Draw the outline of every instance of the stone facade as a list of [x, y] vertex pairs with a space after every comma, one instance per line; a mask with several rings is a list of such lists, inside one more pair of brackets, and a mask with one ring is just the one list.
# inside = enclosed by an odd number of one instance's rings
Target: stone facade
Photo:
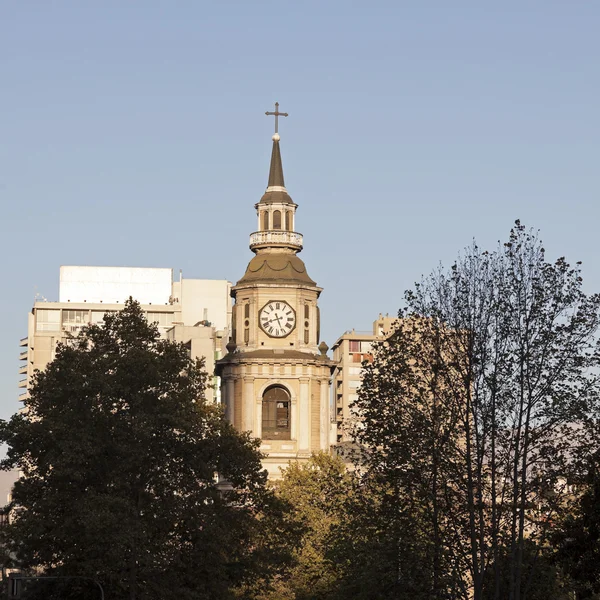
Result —
[[242, 278], [231, 289], [234, 300], [232, 333], [227, 355], [217, 362], [216, 369], [222, 380], [222, 398], [228, 418], [238, 430], [247, 431], [261, 440], [261, 449], [265, 454], [264, 464], [271, 478], [276, 478], [291, 460], [306, 460], [313, 452], [330, 450], [330, 380], [333, 364], [326, 355], [327, 347], [320, 343], [320, 316], [318, 300], [322, 291], [308, 275], [304, 264], [297, 254], [302, 248], [302, 235], [295, 231], [297, 205], [291, 199], [284, 184], [278, 134], [273, 139], [273, 147], [268, 187], [256, 207], [259, 230], [250, 236], [250, 249], [255, 253]]

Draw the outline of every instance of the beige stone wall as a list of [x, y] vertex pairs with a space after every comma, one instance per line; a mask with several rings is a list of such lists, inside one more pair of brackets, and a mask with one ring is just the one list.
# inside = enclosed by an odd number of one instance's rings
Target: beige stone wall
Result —
[[[262, 439], [261, 449], [267, 456], [264, 463], [272, 478], [279, 476], [279, 468], [285, 468], [291, 460], [307, 460], [311, 453], [329, 449], [329, 363], [323, 364], [309, 357], [303, 362], [299, 360], [273, 361], [265, 360], [243, 361], [243, 353], [239, 353], [240, 364], [229, 364], [223, 368], [222, 377], [225, 391], [228, 380], [235, 380], [233, 393], [234, 409], [234, 425], [240, 430], [249, 431], [254, 437], [262, 438], [262, 397], [266, 389], [272, 385], [281, 385], [289, 391], [291, 402], [291, 415], [290, 440], [272, 440]], [[227, 397], [224, 390], [222, 396]]]
[[[318, 353], [317, 325], [318, 327], [317, 299], [320, 290], [308, 287], [304, 288], [295, 286], [271, 286], [267, 287], [251, 287], [236, 291], [236, 302], [233, 309], [235, 313], [236, 333], [235, 342], [240, 349], [253, 350], [263, 348], [273, 348], [306, 350], [314, 353]], [[296, 327], [289, 335], [283, 338], [270, 337], [260, 328], [258, 316], [261, 309], [271, 301], [283, 301], [290, 305], [296, 313]], [[304, 337], [305, 325], [304, 308], [307, 304], [309, 308], [308, 328], [309, 334], [308, 345]], [[246, 305], [250, 306], [246, 314]]]

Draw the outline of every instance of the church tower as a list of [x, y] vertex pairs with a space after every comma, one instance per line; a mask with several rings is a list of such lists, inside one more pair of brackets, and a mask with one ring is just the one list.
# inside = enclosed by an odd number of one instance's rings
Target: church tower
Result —
[[227, 417], [237, 429], [250, 432], [253, 436], [261, 439], [261, 451], [265, 453], [264, 465], [271, 477], [279, 477], [279, 467], [286, 467], [290, 461], [307, 459], [312, 452], [329, 449], [330, 414], [329, 410], [331, 362], [327, 356], [327, 344], [319, 344], [320, 322], [318, 299], [322, 289], [310, 278], [298, 253], [302, 250], [303, 238], [296, 230], [296, 206], [285, 187], [280, 149], [277, 119], [280, 115], [277, 103], [273, 114], [276, 120], [268, 182], [265, 193], [257, 204], [258, 230], [250, 235], [250, 248], [255, 255], [248, 264], [245, 274], [231, 289], [234, 300], [232, 338], [227, 346], [228, 354], [216, 363], [222, 383], [222, 397]]

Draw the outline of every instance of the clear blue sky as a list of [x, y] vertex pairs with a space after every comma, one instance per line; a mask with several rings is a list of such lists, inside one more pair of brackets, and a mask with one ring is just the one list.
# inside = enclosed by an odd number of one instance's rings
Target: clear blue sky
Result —
[[6, 417], [18, 408], [18, 340], [26, 334], [27, 318], [36, 291], [55, 301], [60, 264], [174, 267], [188, 277], [240, 279], [251, 254], [246, 244], [256, 224], [254, 209], [266, 186], [273, 123], [263, 115], [277, 99], [291, 116], [280, 125], [286, 186], [299, 206], [296, 228], [305, 235], [304, 258], [310, 275], [322, 286], [323, 337], [330, 344], [347, 328], [367, 329], [380, 312], [397, 312], [405, 289], [442, 261], [446, 266], [474, 237], [486, 248], [505, 238], [515, 217], [540, 230], [549, 255], [582, 260], [587, 291], [600, 291], [598, 232], [600, 224], [600, 3], [578, 1], [432, 2], [264, 1], [217, 2], [173, 0], [29, 1], [0, 0], [0, 236], [3, 324], [0, 339], [0, 417]]

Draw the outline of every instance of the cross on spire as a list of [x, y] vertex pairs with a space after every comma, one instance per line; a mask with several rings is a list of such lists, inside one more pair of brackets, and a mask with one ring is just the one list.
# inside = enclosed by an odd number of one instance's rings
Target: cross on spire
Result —
[[288, 113], [279, 112], [279, 104], [277, 101], [275, 104], [275, 111], [273, 112], [266, 111], [268, 112], [264, 113], [268, 116], [274, 116], [275, 118], [275, 134], [278, 134], [278, 117], [280, 116], [287, 117]]

